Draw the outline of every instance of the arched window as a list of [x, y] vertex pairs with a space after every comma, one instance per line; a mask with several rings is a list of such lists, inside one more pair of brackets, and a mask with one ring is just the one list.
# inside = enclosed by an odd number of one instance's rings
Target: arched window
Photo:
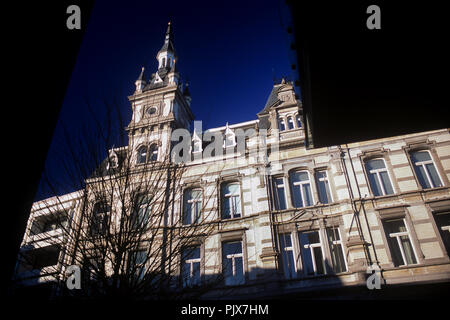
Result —
[[166, 59], [164, 58], [162, 59], [162, 63], [161, 67], [165, 67], [165, 65]]
[[240, 188], [239, 184], [235, 182], [236, 183], [229, 183], [222, 185], [221, 195], [222, 205], [222, 219], [228, 219], [232, 218], [241, 217], [241, 207], [240, 192]]
[[280, 120], [279, 121], [279, 131], [285, 131], [286, 129], [285, 121], [282, 119]]
[[442, 183], [432, 158], [430, 152], [426, 150], [419, 151], [413, 152], [410, 155], [417, 177], [423, 189], [441, 187]]
[[293, 202], [295, 208], [311, 206], [313, 205], [313, 200], [311, 188], [311, 184], [309, 174], [307, 171], [298, 171], [290, 173], [290, 176], [292, 193], [293, 193]]
[[147, 147], [145, 146], [141, 146], [137, 151], [137, 163], [145, 163], [147, 160]]
[[289, 130], [294, 129], [294, 121], [292, 117], [288, 117], [288, 128]]
[[367, 161], [365, 165], [370, 184], [372, 191], [375, 196], [381, 196], [390, 194], [394, 193], [387, 169], [384, 160], [380, 158]]
[[194, 224], [199, 222], [201, 217], [202, 201], [202, 189], [188, 189], [184, 191], [183, 203], [184, 201], [183, 208], [183, 224], [185, 225]]
[[169, 56], [168, 61], [167, 67], [170, 67], [171, 65], [171, 59]]
[[149, 153], [149, 161], [157, 161], [158, 157], [158, 148], [157, 144], [153, 144], [150, 146]]

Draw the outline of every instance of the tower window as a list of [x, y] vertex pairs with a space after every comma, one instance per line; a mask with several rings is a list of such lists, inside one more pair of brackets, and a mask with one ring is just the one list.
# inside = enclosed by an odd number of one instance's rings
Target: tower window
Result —
[[286, 129], [285, 122], [284, 120], [280, 120], [279, 123], [279, 130], [281, 131], [285, 131]]
[[137, 163], [144, 163], [146, 162], [147, 152], [147, 148], [146, 146], [142, 146], [138, 149], [137, 154]]
[[156, 144], [152, 144], [150, 147], [149, 152], [149, 161], [157, 161], [158, 155], [158, 146]]
[[288, 128], [289, 130], [294, 129], [294, 121], [292, 117], [288, 117]]
[[297, 127], [300, 128], [302, 127], [300, 115], [297, 115], [296, 117], [297, 123]]
[[147, 112], [148, 115], [152, 115], [156, 114], [156, 110], [157, 111], [155, 107], [152, 107], [148, 108], [146, 112]]

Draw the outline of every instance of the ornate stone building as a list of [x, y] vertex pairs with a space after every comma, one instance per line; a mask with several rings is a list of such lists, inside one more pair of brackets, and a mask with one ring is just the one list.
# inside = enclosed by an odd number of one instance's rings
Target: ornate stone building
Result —
[[[321, 148], [309, 148], [305, 143], [301, 102], [297, 100], [292, 84], [284, 80], [274, 85], [265, 105], [254, 120], [201, 131], [193, 128], [193, 115], [188, 87], [181, 83], [170, 23], [163, 46], [157, 55], [158, 69], [148, 79], [143, 69], [136, 83], [136, 90], [129, 98], [133, 117], [127, 128], [130, 144], [124, 147], [110, 150], [110, 155], [119, 166], [122, 153], [132, 154], [136, 167], [143, 163], [173, 160], [171, 153], [175, 147], [171, 136], [179, 128], [191, 131], [192, 142], [185, 171], [180, 182], [183, 191], [170, 214], [180, 217], [194, 201], [186, 201], [187, 194], [196, 194], [197, 203], [210, 198], [197, 214], [209, 213], [210, 221], [217, 222], [214, 231], [197, 243], [199, 254], [188, 262], [181, 259], [180, 263], [198, 263], [199, 267], [188, 276], [199, 279], [218, 270], [224, 274], [223, 288], [233, 287], [233, 297], [252, 298], [316, 292], [333, 288], [357, 288], [368, 292], [366, 280], [372, 268], [378, 269], [382, 288], [402, 284], [448, 283], [450, 279], [450, 131], [445, 129]], [[78, 191], [58, 198], [37, 202], [33, 205], [23, 243], [23, 248], [31, 248], [48, 257], [30, 271], [23, 272], [18, 264], [16, 278], [23, 283], [33, 284], [51, 281], [53, 275], [45, 273], [47, 267], [58, 264], [58, 247], [46, 245], [42, 235], [37, 242], [34, 235], [48, 233], [48, 237], [56, 237], [59, 231], [44, 221], [49, 203], [70, 208], [75, 214], [83, 204], [82, 192]], [[208, 132], [223, 137], [222, 152], [211, 152], [202, 136]], [[239, 129], [249, 134], [244, 138], [244, 149], [238, 144]], [[218, 291], [212, 290], [206, 297], [219, 296]], [[193, 223], [195, 216], [190, 216], [184, 223]]]

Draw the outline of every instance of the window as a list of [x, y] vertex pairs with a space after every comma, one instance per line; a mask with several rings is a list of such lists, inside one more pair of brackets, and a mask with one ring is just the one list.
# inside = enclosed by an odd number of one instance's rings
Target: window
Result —
[[29, 250], [23, 253], [22, 254], [23, 263], [25, 264], [24, 268], [31, 268], [31, 270], [36, 269], [40, 269], [51, 266], [57, 265], [59, 257], [60, 251], [60, 247], [57, 245], [51, 245], [49, 246], [43, 247], [35, 249]]
[[316, 177], [316, 181], [318, 189], [319, 199], [320, 202], [324, 204], [330, 203], [333, 201], [332, 200], [329, 183], [328, 181], [327, 172], [324, 170], [320, 171], [315, 172]]
[[286, 130], [285, 121], [281, 119], [280, 121], [279, 119], [279, 131], [284, 131]]
[[183, 224], [186, 225], [198, 223], [200, 221], [202, 205], [202, 189], [189, 189], [184, 192], [183, 219]]
[[300, 115], [297, 115], [296, 117], [297, 123], [297, 127], [300, 128], [302, 127], [301, 120], [301, 119]]
[[438, 228], [448, 255], [450, 255], [450, 212], [440, 212], [434, 214], [435, 221]]
[[288, 117], [288, 128], [289, 130], [294, 129], [294, 121], [292, 117]]
[[147, 195], [142, 195], [142, 194], [137, 196], [135, 206], [136, 204], [136, 210], [135, 210], [132, 222], [132, 226], [136, 228], [139, 228], [146, 227], [147, 224], [150, 216], [152, 207], [151, 202], [151, 197]]
[[282, 177], [275, 177], [273, 181], [274, 187], [275, 209], [278, 210], [282, 210], [286, 209], [286, 199], [285, 195], [284, 178]]
[[386, 168], [385, 163], [383, 159], [374, 159], [366, 162], [366, 168], [369, 181], [372, 191], [375, 196], [380, 196], [384, 195], [393, 194], [393, 190], [387, 169]]
[[294, 203], [294, 207], [298, 208], [301, 207], [309, 206], [313, 205], [313, 200], [311, 190], [311, 186], [309, 177], [309, 173], [306, 171], [300, 171], [298, 172], [294, 172], [290, 174], [291, 180], [292, 190]]
[[392, 255], [393, 262], [395, 266], [400, 266], [405, 265], [416, 264], [417, 262], [413, 247], [411, 242], [409, 233], [405, 223], [404, 219], [395, 219], [391, 220], [387, 220], [383, 222], [384, 227], [386, 232], [390, 250]]
[[345, 256], [341, 240], [339, 228], [336, 227], [326, 228], [327, 237], [330, 250], [331, 260], [332, 264], [332, 268], [335, 273], [339, 273], [347, 271], [347, 268]]
[[238, 183], [229, 183], [222, 186], [222, 217], [223, 219], [227, 219], [241, 217], [241, 209], [240, 192], [240, 188]]
[[108, 223], [108, 217], [110, 210], [110, 209], [109, 205], [105, 202], [98, 202], [94, 205], [93, 214], [93, 220], [91, 226], [91, 231], [92, 235], [105, 235], [107, 231]]
[[140, 280], [144, 278], [146, 272], [145, 268], [145, 264], [147, 260], [147, 251], [145, 250], [140, 250], [132, 252], [129, 256], [129, 271], [130, 273], [135, 275], [136, 279]]
[[149, 161], [157, 161], [158, 157], [158, 146], [156, 144], [152, 144], [150, 147], [149, 152]]
[[438, 173], [436, 169], [430, 154], [429, 151], [417, 151], [419, 152], [414, 152], [410, 154], [417, 177], [423, 189], [441, 187], [442, 183]]
[[230, 242], [223, 242], [222, 247], [222, 257], [224, 276], [226, 286], [227, 285], [236, 285], [245, 283], [244, 274], [243, 256], [242, 249], [242, 241], [232, 241]]
[[146, 110], [146, 111], [148, 115], [153, 115], [155, 114], [157, 109], [155, 108], [157, 107], [151, 107]]
[[200, 267], [201, 257], [200, 250], [200, 246], [196, 246], [192, 247], [187, 247], [182, 250], [182, 258], [181, 269], [182, 283], [183, 287], [191, 287], [200, 284], [201, 276]]
[[318, 231], [310, 231], [306, 232], [299, 232], [299, 240], [301, 248], [303, 269], [305, 275], [318, 275], [326, 273], [325, 268], [323, 249], [320, 239], [320, 235]]
[[137, 163], [145, 163], [147, 160], [147, 147], [145, 146], [140, 146], [142, 147], [138, 148], [137, 155]]
[[282, 262], [284, 274], [287, 279], [296, 278], [297, 269], [295, 264], [294, 253], [292, 238], [290, 233], [286, 234], [280, 234], [280, 245], [282, 257]]

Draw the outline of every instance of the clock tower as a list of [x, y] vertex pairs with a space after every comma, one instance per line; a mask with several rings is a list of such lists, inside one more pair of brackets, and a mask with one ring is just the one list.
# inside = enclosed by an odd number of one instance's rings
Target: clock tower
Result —
[[128, 98], [131, 104], [133, 114], [130, 122], [126, 129], [129, 136], [129, 149], [133, 154], [136, 164], [146, 163], [150, 161], [164, 161], [170, 159], [171, 143], [171, 133], [178, 128], [183, 128], [190, 131], [192, 122], [194, 118], [190, 107], [191, 99], [187, 85], [183, 88], [178, 69], [178, 59], [173, 42], [173, 31], [171, 23], [169, 22], [162, 47], [157, 54], [158, 67], [156, 72], [147, 77], [144, 67], [135, 83], [136, 87], [135, 92]]

